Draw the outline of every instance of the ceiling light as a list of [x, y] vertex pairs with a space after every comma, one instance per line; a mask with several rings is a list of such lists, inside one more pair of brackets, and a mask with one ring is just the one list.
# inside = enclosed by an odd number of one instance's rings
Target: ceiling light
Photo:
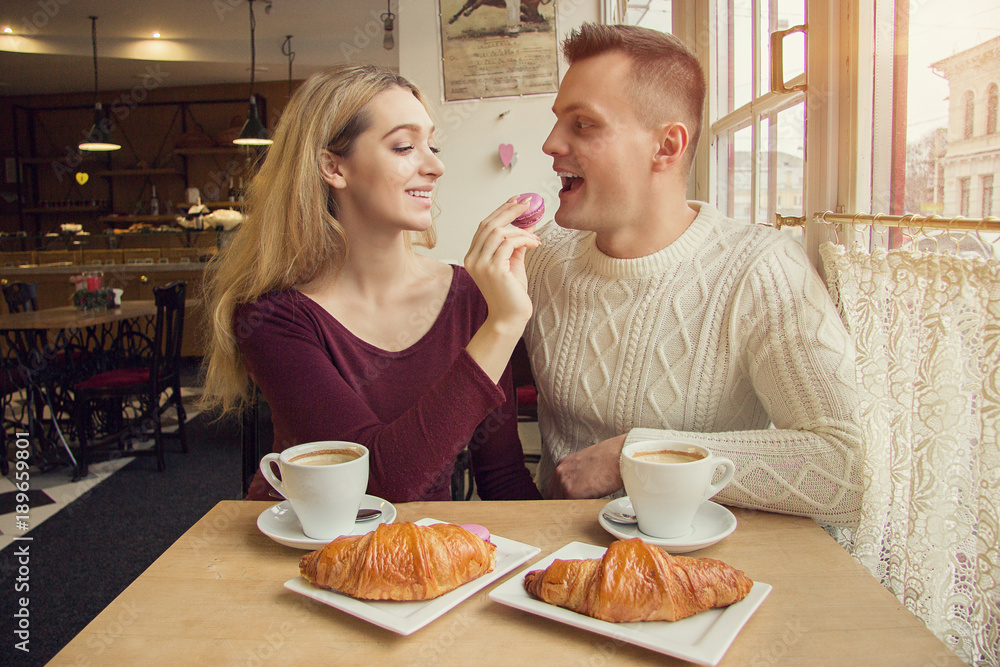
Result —
[[82, 151], [111, 151], [121, 149], [121, 145], [113, 142], [111, 138], [111, 120], [104, 113], [99, 98], [97, 48], [96, 16], [90, 16], [92, 23], [92, 39], [94, 74], [94, 98], [95, 102], [94, 115], [94, 123], [78, 147]]
[[256, 96], [250, 97], [249, 106], [248, 117], [239, 135], [233, 141], [234, 144], [240, 145], [257, 146], [268, 145], [274, 142], [268, 136], [267, 132], [260, 119], [256, 101]]
[[267, 145], [273, 143], [261, 121], [254, 92], [254, 76], [256, 67], [255, 58], [255, 18], [253, 4], [254, 0], [248, 0], [250, 8], [251, 61], [251, 73], [249, 107], [247, 120], [238, 136], [233, 140], [233, 144], [254, 146]]
[[383, 21], [384, 33], [383, 47], [388, 50], [393, 49], [394, 45], [394, 36], [393, 36], [395, 15], [391, 11], [391, 0], [387, 0], [387, 12], [382, 14], [380, 18]]
[[12, 28], [8, 26], [4, 26], [2, 30], [3, 34], [10, 34], [14, 33]]
[[161, 37], [161, 33], [157, 31], [155, 31], [152, 33], [152, 37], [157, 39]]

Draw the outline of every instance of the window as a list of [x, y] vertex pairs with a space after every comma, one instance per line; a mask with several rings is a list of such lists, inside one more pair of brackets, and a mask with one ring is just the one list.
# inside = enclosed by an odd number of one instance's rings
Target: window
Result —
[[992, 216], [993, 184], [994, 178], [992, 174], [982, 176], [982, 194], [981, 217], [985, 217]]
[[668, 33], [672, 31], [672, 0], [631, 0], [627, 2], [625, 23], [649, 28]]
[[995, 134], [997, 130], [998, 104], [998, 85], [994, 83], [989, 86], [987, 94], [986, 134]]
[[963, 96], [964, 112], [963, 138], [972, 138], [974, 131], [974, 118], [975, 114], [974, 103], [974, 96], [971, 91], [967, 91]]
[[934, 199], [925, 207], [923, 203], [920, 204], [920, 212], [925, 215], [938, 214], [943, 211], [943, 205], [945, 194], [945, 172], [943, 164], [937, 163], [935, 171]]
[[[708, 129], [710, 188], [704, 195], [725, 215], [751, 223], [772, 224], [776, 212], [788, 216], [803, 216], [806, 117], [805, 94], [802, 90], [781, 93], [771, 92], [771, 34], [805, 23], [805, 0], [778, 3], [755, 0], [732, 0], [715, 3], [711, 21], [709, 54], [700, 54], [709, 67]], [[786, 88], [792, 89], [805, 82], [805, 40], [802, 32], [792, 32], [782, 40], [781, 64]], [[788, 228], [788, 232], [801, 237], [801, 228]]]
[[[1000, 69], [1000, 4], [992, 0], [878, 0], [836, 3], [819, 0], [707, 0], [692, 3], [672, 2], [674, 32], [695, 49], [706, 68], [709, 90], [706, 124], [695, 167], [694, 196], [716, 204], [723, 213], [748, 222], [769, 223], [776, 213], [807, 216], [822, 210], [955, 216], [963, 209], [962, 179], [969, 178], [964, 208], [968, 213], [973, 182], [977, 188], [1000, 161], [1000, 146], [986, 137], [984, 129], [997, 133], [997, 73]], [[770, 33], [806, 23], [808, 34], [790, 33], [782, 40], [785, 88], [809, 81], [805, 92], [770, 93]], [[802, 242], [819, 268], [818, 247], [828, 236], [822, 225], [807, 225]], [[909, 240], [896, 231], [870, 242], [898, 245]], [[976, 100], [984, 120], [976, 120]]]
[[[870, 108], [858, 107], [857, 116], [863, 126], [867, 115], [873, 118], [872, 153], [859, 156], [859, 163], [872, 165], [870, 175], [859, 173], [855, 182], [872, 182], [871, 211], [881, 213], [979, 217], [981, 184], [986, 190], [987, 176], [994, 174], [1000, 159], [1000, 145], [996, 141], [997, 73], [1000, 69], [1000, 4], [983, 0], [969, 0], [957, 3], [944, 0], [875, 0], [875, 15], [867, 38], [862, 25], [859, 44], [871, 43], [878, 73], [881, 66], [884, 76], [875, 75]], [[889, 243], [894, 247], [910, 241], [900, 230], [891, 230]], [[1000, 236], [983, 233], [981, 237], [1000, 249]], [[893, 26], [887, 37], [881, 37], [885, 25]], [[859, 197], [857, 210], [864, 210], [865, 199]], [[866, 146], [859, 141], [855, 150], [866, 151]], [[893, 155], [891, 163], [882, 156]], [[891, 177], [881, 182], [887, 172]]]

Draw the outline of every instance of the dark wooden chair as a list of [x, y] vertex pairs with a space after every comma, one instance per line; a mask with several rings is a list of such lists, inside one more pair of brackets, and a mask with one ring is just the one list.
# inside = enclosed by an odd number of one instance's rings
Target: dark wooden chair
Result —
[[471, 455], [470, 450], [466, 449], [458, 454], [452, 473], [451, 480], [451, 497], [453, 501], [471, 500], [475, 490], [475, 483], [473, 471], [471, 465]]
[[516, 398], [518, 421], [523, 422], [537, 421], [537, 395], [535, 381], [532, 374], [529, 357], [523, 338], [518, 341], [510, 360], [512, 372], [512, 377]]
[[[536, 384], [531, 370], [530, 361], [525, 342], [522, 338], [518, 343], [511, 357], [512, 377], [515, 390], [518, 422], [538, 422], [538, 417]], [[525, 454], [525, 462], [531, 464], [538, 464], [541, 457], [537, 454]]]
[[[517, 418], [519, 422], [538, 422], [537, 405], [537, 393], [525, 342], [522, 338], [516, 346], [510, 360], [516, 400]], [[452, 500], [470, 500], [474, 493], [474, 477], [471, 465], [471, 454], [467, 449], [459, 453], [452, 475], [451, 484]], [[537, 464], [541, 457], [537, 454], [524, 454], [525, 462], [529, 464]]]
[[37, 301], [38, 287], [37, 283], [13, 282], [3, 286], [3, 294], [10, 313], [14, 313], [38, 310]]
[[[80, 454], [78, 477], [85, 475], [93, 453], [92, 446], [99, 444], [104, 450], [113, 445], [129, 454], [155, 454], [160, 472], [166, 469], [164, 437], [174, 437], [180, 440], [182, 452], [188, 452], [185, 430], [186, 415], [181, 394], [180, 358], [184, 321], [186, 284], [179, 281], [153, 289], [157, 310], [153, 339], [138, 331], [129, 331], [116, 337], [111, 352], [112, 368], [77, 383], [74, 388], [75, 413]], [[172, 406], [176, 411], [178, 425], [175, 433], [162, 433], [161, 416]], [[147, 438], [151, 432], [154, 439], [154, 450], [132, 450], [133, 442]], [[104, 435], [100, 443], [89, 441], [98, 430], [95, 426], [95, 416], [100, 423], [102, 415]], [[133, 405], [134, 400], [140, 406], [129, 418], [124, 415], [126, 406]]]
[[250, 399], [248, 405], [240, 415], [240, 426], [242, 446], [242, 468], [243, 496], [246, 496], [263, 457], [272, 451], [273, 445], [273, 428], [270, 421], [270, 410], [255, 383], [251, 389]]
[[[0, 451], [0, 474], [6, 476], [9, 472], [7, 440], [8, 412], [12, 410], [15, 396], [22, 392], [26, 384], [17, 364], [11, 364], [6, 361], [0, 365], [0, 412]], [[12, 428], [17, 428], [16, 420], [10, 420]]]
[[[13, 396], [25, 388], [26, 384], [17, 359], [12, 356], [4, 360], [0, 366], [0, 409], [4, 410], [0, 418], [0, 474], [7, 475], [9, 471], [9, 464], [7, 458], [6, 433], [6, 414]], [[37, 297], [38, 287], [37, 283], [14, 282], [3, 285], [3, 295], [10, 313], [16, 313], [37, 310]]]

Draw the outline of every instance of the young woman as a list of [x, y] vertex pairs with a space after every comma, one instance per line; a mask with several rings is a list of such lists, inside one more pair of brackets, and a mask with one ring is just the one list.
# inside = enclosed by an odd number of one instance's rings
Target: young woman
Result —
[[[252, 377], [271, 406], [276, 452], [298, 443], [320, 440], [346, 440], [364, 444], [370, 451], [369, 493], [395, 502], [450, 499], [450, 480], [456, 456], [468, 445], [479, 494], [485, 499], [524, 499], [540, 497], [523, 462], [508, 360], [531, 313], [523, 262], [525, 250], [538, 245], [537, 236], [509, 225], [527, 206], [509, 201], [480, 223], [462, 268], [431, 260], [412, 251], [411, 240], [433, 247], [432, 207], [434, 187], [444, 171], [433, 137], [433, 126], [420, 92], [402, 76], [371, 66], [341, 66], [314, 75], [296, 92], [278, 123], [274, 142], [247, 193], [247, 217], [233, 241], [213, 265], [207, 288], [213, 317], [204, 402], [224, 411], [242, 408]], [[258, 472], [247, 498], [268, 499], [270, 488]]]

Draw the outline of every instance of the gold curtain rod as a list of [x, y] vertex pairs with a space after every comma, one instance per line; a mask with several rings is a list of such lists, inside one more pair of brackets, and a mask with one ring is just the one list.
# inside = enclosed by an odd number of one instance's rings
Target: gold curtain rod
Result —
[[[960, 216], [948, 218], [940, 216], [865, 214], [850, 214], [827, 211], [813, 214], [812, 218], [814, 222], [825, 224], [857, 225], [891, 227], [920, 230], [933, 229], [975, 232], [1000, 232], [1000, 218], [990, 216], [983, 218], [967, 218]], [[783, 216], [775, 214], [775, 227], [779, 228], [787, 226], [804, 226], [806, 216]]]

